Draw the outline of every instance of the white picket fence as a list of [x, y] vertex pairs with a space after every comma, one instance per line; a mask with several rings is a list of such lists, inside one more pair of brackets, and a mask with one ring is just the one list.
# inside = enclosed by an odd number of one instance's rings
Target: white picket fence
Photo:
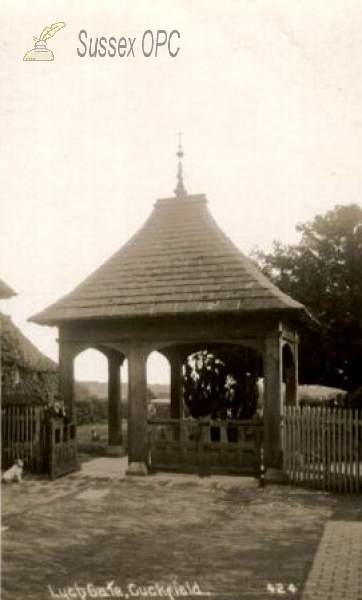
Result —
[[283, 472], [285, 481], [292, 484], [303, 485], [310, 487], [347, 493], [357, 493], [362, 491], [362, 414], [356, 410], [323, 408], [304, 408], [286, 407], [283, 419]]

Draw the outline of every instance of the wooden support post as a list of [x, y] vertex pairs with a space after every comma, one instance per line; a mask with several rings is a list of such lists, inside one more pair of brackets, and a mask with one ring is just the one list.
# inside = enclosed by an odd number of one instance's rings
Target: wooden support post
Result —
[[181, 357], [177, 354], [172, 354], [170, 358], [171, 374], [171, 419], [182, 419], [184, 415], [183, 393], [182, 370], [182, 361]]
[[268, 337], [265, 342], [264, 363], [265, 395], [264, 421], [265, 425], [265, 461], [267, 472], [267, 479], [280, 479], [281, 475], [282, 461], [282, 438], [281, 434], [282, 398], [282, 352], [281, 341], [277, 332], [274, 337]]
[[294, 343], [292, 348], [288, 347], [291, 349], [291, 353], [293, 357], [292, 364], [286, 368], [286, 402], [285, 402], [287, 406], [298, 406], [298, 344]]
[[299, 406], [298, 390], [299, 382], [299, 345], [297, 341], [294, 345], [293, 351], [294, 359], [293, 370], [294, 368], [293, 383], [292, 398], [293, 398], [295, 406]]
[[65, 407], [68, 417], [74, 421], [76, 416], [74, 392], [74, 364], [75, 350], [71, 344], [60, 340], [59, 345], [59, 391], [64, 399]]
[[120, 455], [121, 451], [122, 436], [121, 425], [121, 420], [120, 375], [121, 360], [119, 354], [111, 352], [108, 357], [108, 443], [107, 454], [112, 455]]
[[148, 442], [147, 437], [147, 389], [146, 366], [146, 354], [140, 342], [132, 341], [128, 358], [129, 362], [129, 422], [128, 435], [129, 457], [129, 465], [127, 470], [127, 474], [132, 475], [147, 475]]

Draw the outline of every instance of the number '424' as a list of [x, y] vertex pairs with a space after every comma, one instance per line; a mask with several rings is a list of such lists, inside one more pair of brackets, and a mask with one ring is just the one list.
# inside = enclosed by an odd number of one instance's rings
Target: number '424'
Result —
[[282, 595], [287, 594], [294, 594], [298, 591], [296, 586], [292, 583], [288, 584], [288, 585], [281, 583], [268, 583], [267, 586], [267, 590], [272, 594]]

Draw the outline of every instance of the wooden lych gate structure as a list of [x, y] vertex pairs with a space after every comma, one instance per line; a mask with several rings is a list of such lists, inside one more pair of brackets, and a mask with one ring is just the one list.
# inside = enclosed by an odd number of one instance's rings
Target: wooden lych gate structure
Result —
[[[266, 467], [281, 471], [282, 463], [280, 424], [283, 380], [286, 385], [287, 402], [292, 405], [296, 403], [298, 375], [298, 330], [313, 323], [304, 307], [277, 289], [228, 238], [220, 229], [208, 211], [206, 197], [202, 195], [188, 195], [184, 189], [181, 168], [174, 197], [158, 200], [146, 223], [129, 242], [71, 293], [31, 319], [37, 323], [59, 327], [59, 362], [60, 392], [67, 401], [67, 411], [74, 416], [74, 362], [79, 353], [93, 347], [107, 356], [109, 376], [108, 389], [109, 451], [116, 454], [121, 444], [120, 366], [127, 358], [129, 411], [128, 434], [129, 473], [146, 473], [151, 442], [151, 464], [185, 466], [199, 466], [200, 461], [209, 467], [216, 466], [244, 471], [244, 466], [255, 465], [263, 428]], [[263, 375], [265, 384], [263, 426], [249, 423], [216, 423], [208, 425], [199, 423], [195, 427], [183, 419], [182, 365], [190, 354], [215, 345], [242, 346], [258, 352], [263, 364]], [[146, 364], [148, 356], [155, 350], [163, 354], [169, 360], [171, 375], [171, 421], [161, 424], [147, 421], [147, 385]], [[234, 442], [230, 436], [230, 426], [234, 428]], [[219, 430], [219, 439], [215, 439], [215, 428]]]

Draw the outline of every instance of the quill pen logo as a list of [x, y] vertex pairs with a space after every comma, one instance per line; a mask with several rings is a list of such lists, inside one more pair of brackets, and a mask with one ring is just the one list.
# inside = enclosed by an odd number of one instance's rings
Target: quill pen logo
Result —
[[47, 40], [53, 37], [61, 28], [65, 27], [66, 24], [62, 22], [58, 22], [44, 29], [39, 38], [33, 37], [35, 44], [34, 48], [26, 53], [23, 59], [25, 61], [50, 61], [54, 60], [54, 56], [52, 51], [46, 48], [46, 44]]

